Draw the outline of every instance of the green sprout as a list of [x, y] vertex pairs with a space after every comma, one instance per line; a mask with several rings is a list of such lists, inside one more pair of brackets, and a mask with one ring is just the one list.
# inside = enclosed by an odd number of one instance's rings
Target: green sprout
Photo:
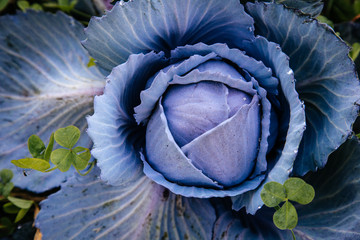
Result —
[[[74, 126], [70, 126], [58, 129], [55, 133], [51, 134], [47, 148], [42, 140], [38, 136], [34, 135], [30, 136], [28, 140], [28, 148], [32, 158], [25, 158], [17, 160], [13, 160], [10, 162], [21, 168], [27, 169], [31, 169], [43, 172], [49, 172], [58, 169], [62, 172], [68, 171], [72, 164], [79, 174], [83, 176], [89, 173], [93, 167], [95, 162], [88, 163], [91, 158], [90, 149], [79, 146], [74, 147], [80, 138], [80, 130]], [[53, 151], [54, 141], [64, 148], [60, 148]], [[86, 169], [84, 168], [90, 166], [87, 172], [83, 174], [79, 171]], [[50, 161], [56, 166], [51, 169]]]
[[[298, 221], [298, 217], [297, 212], [293, 204], [288, 200], [296, 202], [303, 205], [309, 204], [314, 198], [315, 192], [314, 188], [303, 180], [299, 178], [290, 178], [282, 184], [275, 182], [270, 182], [265, 184], [263, 189], [261, 192], [261, 198], [264, 203], [267, 207], [274, 207], [276, 211], [273, 216], [273, 222], [279, 229], [284, 230], [289, 229], [291, 232], [294, 240], [296, 239], [293, 230], [296, 226]], [[280, 203], [284, 202], [282, 206], [280, 208]]]
[[0, 201], [5, 202], [2, 206], [4, 212], [8, 214], [16, 214], [14, 222], [7, 217], [0, 217], [0, 230], [5, 231], [7, 235], [11, 234], [15, 229], [14, 223], [18, 223], [19, 221], [23, 219], [34, 203], [34, 201], [30, 200], [23, 199], [10, 196], [10, 194], [14, 187], [14, 185], [11, 181], [13, 177], [13, 172], [8, 169], [2, 169], [0, 172]]
[[43, 11], [43, 9], [41, 5], [37, 3], [31, 4], [31, 6], [29, 2], [25, 0], [22, 0], [17, 2], [17, 6], [24, 12], [25, 12], [29, 9], [32, 9], [36, 11]]

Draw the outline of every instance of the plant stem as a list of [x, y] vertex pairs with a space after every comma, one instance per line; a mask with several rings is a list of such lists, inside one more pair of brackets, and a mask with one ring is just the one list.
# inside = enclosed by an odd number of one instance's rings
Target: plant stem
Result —
[[45, 170], [45, 172], [49, 172], [54, 170], [58, 168], [56, 165], [55, 167], [47, 170]]
[[293, 240], [296, 240], [295, 234], [294, 233], [292, 229], [290, 230], [292, 234]]
[[78, 169], [76, 169], [79, 174], [79, 175], [84, 176], [86, 176], [92, 169], [95, 165], [95, 161], [93, 161], [92, 163], [91, 161], [90, 167], [85, 173], [81, 173]]

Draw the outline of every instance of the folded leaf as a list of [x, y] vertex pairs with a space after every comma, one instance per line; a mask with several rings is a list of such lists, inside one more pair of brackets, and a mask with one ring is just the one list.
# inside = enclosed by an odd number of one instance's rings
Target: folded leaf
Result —
[[48, 161], [38, 158], [23, 158], [25, 159], [14, 160], [10, 161], [16, 166], [26, 169], [33, 169], [42, 172], [44, 172], [51, 167]]
[[22, 209], [27, 209], [31, 207], [34, 202], [31, 200], [27, 200], [13, 197], [9, 196], [7, 199], [16, 206]]
[[43, 142], [39, 137], [35, 135], [31, 135], [28, 140], [28, 147], [29, 151], [34, 158], [42, 158], [44, 154], [45, 146]]

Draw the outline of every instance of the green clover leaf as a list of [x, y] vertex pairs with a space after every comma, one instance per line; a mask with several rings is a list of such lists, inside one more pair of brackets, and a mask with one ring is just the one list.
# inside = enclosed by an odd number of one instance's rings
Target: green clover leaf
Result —
[[263, 189], [261, 192], [261, 198], [265, 205], [269, 207], [274, 207], [278, 206], [281, 202], [286, 200], [286, 194], [284, 186], [282, 184], [275, 182], [270, 182], [265, 184]]
[[31, 207], [34, 202], [31, 200], [27, 200], [13, 197], [9, 196], [8, 199], [11, 203], [12, 203], [17, 207], [23, 209], [27, 209]]
[[18, 167], [27, 169], [28, 168], [43, 172], [44, 172], [51, 167], [50, 166], [49, 162], [43, 159], [37, 158], [23, 158], [25, 159], [13, 160], [10, 162], [17, 166], [19, 166]]
[[[56, 165], [60, 171], [65, 172], [69, 170], [73, 160], [72, 161], [73, 155], [71, 151], [67, 149], [55, 149], [51, 154], [50, 158], [52, 163]], [[55, 135], [55, 140], [56, 138], [56, 133]]]
[[274, 223], [278, 228], [283, 230], [288, 229], [292, 229], [296, 227], [298, 220], [298, 216], [295, 207], [288, 201], [286, 201], [282, 206], [282, 207], [275, 212], [273, 216], [273, 221]]
[[54, 141], [54, 134], [52, 133], [50, 137], [49, 143], [45, 150], [44, 157], [45, 160], [49, 162], [51, 153], [53, 149]]
[[11, 214], [15, 214], [19, 212], [20, 208], [19, 208], [12, 203], [13, 202], [9, 202], [7, 203], [6, 203], [3, 205], [3, 209], [5, 213]]
[[42, 159], [44, 154], [45, 146], [42, 140], [36, 135], [31, 135], [28, 140], [28, 147], [29, 151], [34, 158], [40, 158]]
[[80, 131], [77, 127], [73, 126], [67, 126], [69, 127], [61, 128], [60, 128], [55, 132], [54, 137], [56, 142], [60, 145], [66, 148], [68, 148], [70, 149], [76, 144], [80, 137]]
[[82, 147], [77, 147], [72, 150], [73, 152], [73, 163], [74, 167], [78, 170], [82, 170], [86, 168], [91, 157], [90, 150], [86, 148]]
[[26, 214], [29, 210], [31, 208], [26, 208], [28, 209], [20, 209], [14, 221], [14, 223], [16, 223], [20, 221]]
[[1, 180], [4, 184], [10, 182], [13, 177], [13, 172], [9, 169], [2, 169], [0, 172], [0, 176]]
[[31, 207], [33, 205], [34, 201], [30, 200], [28, 200], [12, 197], [9, 196], [8, 199], [12, 204], [20, 209], [17, 213], [17, 215], [14, 221], [14, 223], [16, 223], [18, 222], [24, 217]]
[[0, 184], [0, 195], [4, 196], [5, 198], [9, 196], [11, 192], [14, 187], [14, 184], [11, 182], [9, 182], [5, 184], [3, 185], [4, 184]]
[[289, 179], [285, 181], [284, 185], [288, 199], [299, 203], [304, 205], [309, 203], [313, 200], [315, 195], [315, 191], [313, 187], [305, 182], [305, 181], [299, 178], [289, 178]]

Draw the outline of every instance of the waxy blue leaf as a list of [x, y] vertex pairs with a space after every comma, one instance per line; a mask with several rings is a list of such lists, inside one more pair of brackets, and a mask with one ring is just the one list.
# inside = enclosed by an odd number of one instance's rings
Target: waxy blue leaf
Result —
[[[295, 204], [298, 215], [298, 224], [293, 230], [298, 240], [317, 239], [328, 239], [332, 240], [343, 239], [358, 239], [360, 236], [360, 223], [358, 220], [360, 216], [360, 166], [359, 168], [360, 144], [358, 139], [352, 138], [344, 143], [340, 148], [330, 155], [329, 160], [325, 168], [317, 172], [311, 173], [305, 176], [304, 180], [314, 187], [316, 194], [314, 200], [309, 204], [305, 205]], [[230, 210], [223, 210], [215, 225], [214, 232], [215, 239], [221, 239], [220, 236], [226, 239], [232, 239], [236, 236], [241, 236], [240, 239], [256, 239], [263, 238], [268, 240], [287, 239], [291, 239], [291, 235], [290, 231], [282, 231], [278, 229], [273, 225], [272, 220], [273, 209], [262, 207], [254, 216], [247, 214], [242, 209], [237, 215], [233, 215]]]
[[256, 32], [271, 41], [278, 43], [283, 51], [289, 56], [290, 66], [293, 70], [296, 81], [296, 89], [305, 105], [306, 119], [306, 130], [301, 144], [299, 148], [294, 168], [294, 173], [302, 175], [311, 170], [324, 167], [330, 153], [340, 146], [352, 132], [351, 126], [358, 114], [359, 107], [354, 104], [359, 98], [360, 86], [351, 60], [348, 56], [349, 49], [343, 41], [337, 37], [331, 28], [306, 16], [302, 16], [290, 9], [286, 9], [282, 5], [257, 3], [255, 4], [247, 4], [247, 9], [255, 21]]
[[119, 186], [111, 186], [106, 184], [99, 179], [99, 169], [95, 168], [90, 174], [84, 177], [76, 177], [63, 184], [60, 191], [52, 195], [46, 200], [41, 203], [41, 209], [36, 221], [36, 225], [41, 231], [45, 239], [100, 239], [200, 239], [206, 240], [211, 238], [212, 228], [216, 218], [215, 211], [209, 200], [203, 199], [187, 198], [173, 194], [166, 189], [154, 183], [145, 176], [141, 176], [130, 184], [126, 183]]
[[320, 14], [323, 8], [324, 4], [322, 0], [261, 0], [259, 1], [268, 2], [274, 2], [279, 4], [283, 4], [287, 7], [295, 9], [302, 12], [302, 13], [307, 14], [314, 18]]
[[84, 39], [83, 26], [70, 17], [60, 12], [55, 14], [36, 12], [30, 10], [25, 13], [20, 13], [14, 16], [1, 16], [0, 22], [0, 140], [7, 143], [0, 145], [0, 168], [9, 168], [15, 172], [14, 182], [16, 186], [39, 192], [58, 186], [71, 172], [64, 174], [57, 171], [50, 174], [33, 171], [25, 177], [9, 162], [13, 159], [21, 159], [29, 154], [26, 146], [28, 138], [34, 134], [44, 140], [48, 140], [52, 132], [61, 127], [72, 125], [79, 127], [83, 133], [78, 145], [89, 147], [93, 144], [84, 132], [87, 126], [85, 116], [91, 114], [93, 110], [93, 96], [102, 93], [104, 84], [103, 75], [97, 67], [86, 68], [89, 56], [81, 45], [80, 40]]
[[110, 71], [118, 65], [125, 62], [131, 54], [146, 53], [152, 51], [169, 53], [169, 51], [179, 46], [198, 43], [200, 42], [210, 44], [221, 42], [226, 43], [231, 47], [240, 47], [244, 38], [249, 40], [253, 38], [253, 21], [245, 12], [243, 7], [238, 0], [229, 0], [225, 1], [211, 0], [184, 0], [180, 1], [168, 0], [150, 0], [148, 1], [133, 1], [117, 3], [113, 9], [101, 18], [92, 18], [86, 31], [87, 38], [84, 42], [84, 46], [88, 49], [92, 57], [96, 59], [99, 65]]

